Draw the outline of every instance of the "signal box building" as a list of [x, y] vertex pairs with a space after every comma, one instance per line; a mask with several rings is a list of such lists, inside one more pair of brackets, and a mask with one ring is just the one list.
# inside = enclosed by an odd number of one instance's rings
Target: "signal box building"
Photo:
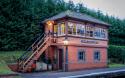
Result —
[[[108, 29], [110, 25], [104, 22], [85, 14], [74, 12], [68, 10], [68, 11], [63, 12], [56, 15], [43, 21], [44, 29], [46, 36], [43, 37], [44, 41], [39, 44], [41, 40], [39, 40], [37, 44], [35, 42], [32, 46], [32, 50], [33, 52], [24, 62], [20, 62], [19, 66], [20, 68], [20, 70], [25, 70], [29, 68], [33, 63], [34, 60], [38, 60], [42, 54], [45, 58], [50, 61], [49, 65], [51, 65], [52, 69], [50, 70], [56, 70], [69, 71], [85, 69], [96, 68], [100, 68], [107, 67], [107, 56], [108, 38]], [[42, 44], [42, 48], [41, 46]], [[37, 45], [37, 49], [36, 47]], [[22, 69], [21, 67], [22, 65]]]

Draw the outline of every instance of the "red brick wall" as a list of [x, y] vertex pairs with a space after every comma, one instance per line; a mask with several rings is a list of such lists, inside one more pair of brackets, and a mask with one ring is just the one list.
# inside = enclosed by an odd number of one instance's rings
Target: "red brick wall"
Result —
[[[76, 70], [79, 69], [77, 70], [81, 69], [94, 68], [107, 67], [107, 48], [95, 48], [87, 47], [83, 47], [69, 46], [68, 49], [68, 63], [69, 61], [68, 68], [70, 70]], [[86, 60], [84, 61], [78, 61], [78, 49], [82, 49], [85, 50]], [[94, 59], [94, 51], [96, 50], [100, 50], [100, 52], [101, 58], [99, 62], [95, 62]]]
[[[84, 47], [74, 46], [68, 46], [68, 61], [69, 65], [68, 63], [68, 69], [71, 70], [76, 70], [85, 69], [94, 68], [98, 68], [107, 67], [107, 48], [103, 48], [99, 47], [101, 48], [97, 47], [99, 48], [90, 47], [86, 47], [82, 46]], [[78, 51], [79, 49], [83, 49], [85, 51], [86, 59], [85, 61], [78, 61]], [[101, 58], [99, 62], [95, 62], [94, 59], [94, 52], [95, 50], [99, 50], [100, 52]], [[54, 54], [53, 51], [54, 53], [54, 48], [50, 47], [52, 48], [48, 51], [50, 52], [49, 57], [51, 57], [52, 58]], [[59, 48], [62, 49], [63, 49], [64, 53], [64, 57], [65, 55], [65, 46], [58, 46], [58, 50]], [[64, 58], [64, 65], [65, 63], [65, 56]]]

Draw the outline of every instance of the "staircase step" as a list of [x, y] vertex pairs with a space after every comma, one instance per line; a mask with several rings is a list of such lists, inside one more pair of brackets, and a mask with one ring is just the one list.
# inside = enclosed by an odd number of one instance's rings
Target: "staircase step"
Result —
[[[35, 42], [32, 46], [32, 52], [26, 54], [29, 54], [24, 56], [28, 56], [26, 57], [21, 60], [19, 60], [19, 66], [18, 70], [24, 72], [28, 70], [29, 68], [30, 66], [31, 68], [31, 64], [32, 65], [34, 60], [37, 60], [40, 56], [50, 45], [50, 41], [51, 41], [49, 37], [45, 36], [44, 35], [44, 39], [43, 37], [40, 41], [37, 41], [37, 45]], [[44, 41], [43, 42], [43, 40], [44, 40]], [[22, 55], [22, 57], [23, 57], [23, 56]]]

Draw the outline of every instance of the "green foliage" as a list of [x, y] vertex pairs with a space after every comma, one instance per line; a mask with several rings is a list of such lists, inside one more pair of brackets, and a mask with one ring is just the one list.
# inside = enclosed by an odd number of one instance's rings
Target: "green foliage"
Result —
[[69, 3], [64, 2], [64, 0], [0, 0], [0, 38], [0, 50], [24, 50], [29, 46], [30, 46], [35, 39], [37, 36], [38, 38], [38, 34], [43, 33], [44, 29], [42, 25], [40, 22], [47, 18], [48, 18], [61, 12], [66, 10], [70, 10], [79, 12], [87, 14], [99, 19], [108, 23], [112, 25], [111, 26], [109, 30], [109, 43], [115, 45], [124, 45], [125, 43], [125, 32], [124, 34], [125, 28], [125, 20], [121, 20], [112, 16], [108, 16], [108, 14], [104, 15], [100, 10], [96, 11], [95, 10], [91, 10], [84, 6], [84, 4], [75, 4], [71, 1], [67, 2]]
[[38, 32], [39, 29], [38, 26], [35, 25], [32, 18], [32, 13], [31, 15], [29, 7], [30, 1], [28, 0], [1, 0], [0, 3], [0, 20], [1, 18], [0, 23], [0, 50], [22, 50], [26, 48], [31, 44], [32, 39]]
[[111, 62], [116, 63], [123, 63], [124, 65], [125, 61], [125, 46], [120, 46], [110, 45], [108, 49], [108, 58], [109, 58]]

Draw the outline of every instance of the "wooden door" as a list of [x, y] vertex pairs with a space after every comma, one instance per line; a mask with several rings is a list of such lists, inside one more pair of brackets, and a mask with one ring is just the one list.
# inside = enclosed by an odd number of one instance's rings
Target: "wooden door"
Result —
[[59, 49], [59, 70], [62, 70], [63, 68], [63, 49]]

